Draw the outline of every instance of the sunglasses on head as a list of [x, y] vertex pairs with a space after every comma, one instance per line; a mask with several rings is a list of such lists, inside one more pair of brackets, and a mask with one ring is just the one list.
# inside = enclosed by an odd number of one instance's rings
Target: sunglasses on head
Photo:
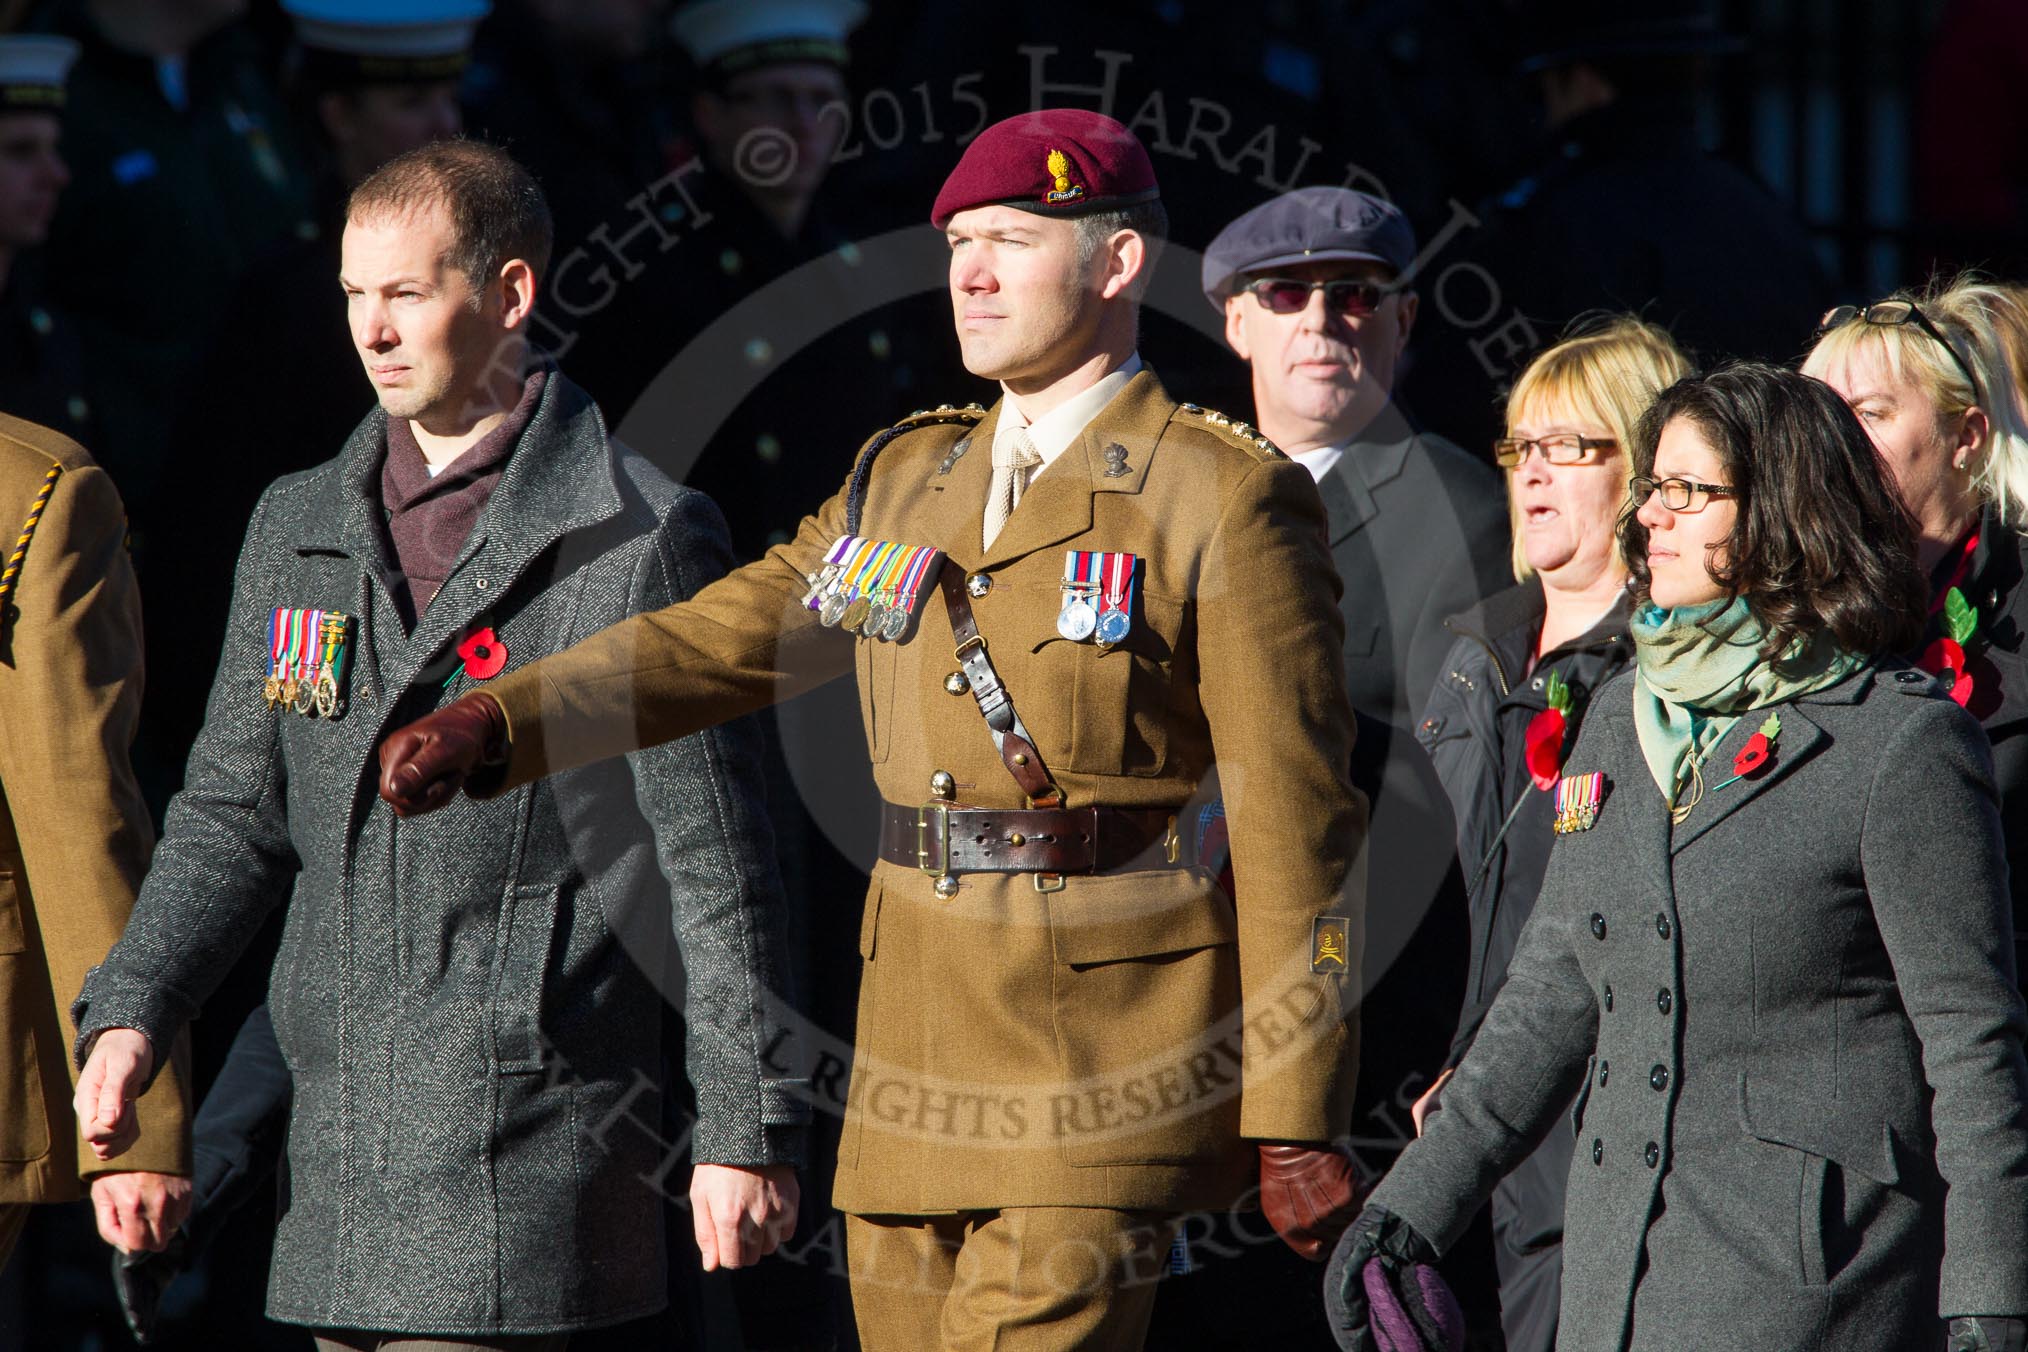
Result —
[[1253, 294], [1266, 309], [1275, 314], [1292, 314], [1307, 308], [1311, 292], [1324, 291], [1327, 310], [1349, 317], [1364, 317], [1373, 314], [1388, 295], [1393, 294], [1397, 288], [1389, 283], [1343, 278], [1324, 281], [1308, 281], [1290, 278], [1264, 277], [1247, 283], [1244, 290]]
[[1904, 300], [1886, 300], [1866, 306], [1840, 305], [1826, 312], [1817, 330], [1819, 338], [1830, 331], [1855, 321], [1883, 327], [1914, 325], [1941, 346], [1969, 382], [1976, 400], [1979, 396], [1980, 385], [1970, 366], [1939, 328], [1912, 302]]

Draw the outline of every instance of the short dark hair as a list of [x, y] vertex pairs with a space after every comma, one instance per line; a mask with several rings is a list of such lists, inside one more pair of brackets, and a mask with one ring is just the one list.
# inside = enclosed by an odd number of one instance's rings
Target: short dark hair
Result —
[[[1737, 519], [1725, 547], [1727, 564], [1712, 575], [1735, 596], [1742, 596], [1767, 633], [1765, 656], [1777, 657], [1798, 641], [1826, 632], [1841, 649], [1865, 656], [1905, 653], [1917, 648], [1927, 621], [1927, 585], [1916, 562], [1913, 524], [1872, 441], [1843, 398], [1822, 381], [1761, 363], [1736, 363], [1703, 376], [1689, 376], [1664, 389], [1642, 417], [1631, 458], [1635, 476], [1651, 475], [1662, 430], [1679, 417], [1693, 423], [1720, 459], [1730, 484], [1739, 490]], [[1647, 532], [1630, 505], [1619, 522], [1619, 535], [1637, 599], [1648, 600]]]
[[362, 181], [347, 199], [347, 220], [361, 220], [441, 206], [451, 221], [453, 237], [447, 262], [478, 284], [492, 278], [509, 259], [526, 260], [540, 281], [553, 248], [554, 225], [544, 194], [530, 173], [501, 148], [479, 141], [455, 138], [430, 143], [395, 156]]

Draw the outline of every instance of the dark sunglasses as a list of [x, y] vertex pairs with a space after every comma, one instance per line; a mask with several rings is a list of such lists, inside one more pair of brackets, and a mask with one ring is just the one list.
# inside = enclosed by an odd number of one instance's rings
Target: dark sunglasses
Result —
[[1965, 376], [1972, 389], [1975, 402], [1980, 398], [1980, 384], [1974, 372], [1955, 347], [1912, 301], [1888, 300], [1862, 307], [1848, 304], [1835, 307], [1825, 313], [1815, 334], [1819, 338], [1834, 329], [1854, 321], [1886, 327], [1914, 324], [1944, 349]]
[[1325, 294], [1327, 310], [1349, 317], [1366, 317], [1374, 313], [1387, 296], [1393, 294], [1397, 288], [1390, 284], [1350, 279], [1335, 279], [1327, 281], [1306, 281], [1289, 278], [1264, 277], [1250, 282], [1242, 289], [1253, 294], [1266, 309], [1275, 314], [1293, 314], [1307, 307], [1311, 293], [1321, 289]]

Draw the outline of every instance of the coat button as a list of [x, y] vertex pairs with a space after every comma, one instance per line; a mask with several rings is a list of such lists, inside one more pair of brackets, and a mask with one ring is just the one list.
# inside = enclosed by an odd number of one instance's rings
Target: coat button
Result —
[[1671, 993], [1668, 989], [1664, 988], [1658, 991], [1657, 1002], [1658, 1010], [1664, 1014], [1668, 1014], [1672, 1010], [1673, 1000]]
[[1597, 1082], [1600, 1087], [1604, 1087], [1607, 1085], [1609, 1076], [1609, 1062], [1601, 1061], [1599, 1065], [1598, 1079]]
[[1592, 1147], [1592, 1157], [1595, 1165], [1602, 1165], [1603, 1149], [1602, 1140], [1595, 1138]]
[[1659, 936], [1665, 940], [1671, 938], [1672, 928], [1671, 924], [1666, 914], [1657, 913], [1656, 922], [1656, 929]]
[[992, 588], [993, 580], [989, 574], [982, 572], [970, 575], [966, 580], [966, 591], [973, 599], [984, 598]]
[[1651, 1069], [1650, 1082], [1651, 1088], [1658, 1092], [1666, 1090], [1669, 1080], [1669, 1072], [1665, 1066], [1658, 1064]]
[[1896, 678], [1900, 683], [1913, 684], [1921, 682], [1928, 679], [1923, 673], [1911, 670], [1904, 670], [1897, 673]]
[[1614, 994], [1611, 986], [1608, 982], [1603, 989], [1603, 1004], [1606, 1012], [1612, 1012], [1614, 1003]]
[[1660, 1152], [1657, 1143], [1651, 1141], [1646, 1144], [1643, 1154], [1644, 1160], [1648, 1167], [1653, 1168], [1657, 1166]]
[[1602, 914], [1594, 912], [1590, 918], [1590, 928], [1595, 938], [1602, 941], [1606, 935], [1606, 923]]
[[970, 689], [970, 681], [963, 671], [953, 671], [944, 678], [944, 687], [947, 692], [953, 695], [960, 695], [968, 693]]

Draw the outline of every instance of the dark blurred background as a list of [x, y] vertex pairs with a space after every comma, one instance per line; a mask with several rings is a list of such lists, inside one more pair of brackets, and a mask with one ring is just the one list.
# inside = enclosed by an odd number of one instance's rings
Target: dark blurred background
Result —
[[[495, 0], [454, 74], [373, 96], [333, 77], [274, 0], [0, 2], [0, 25], [77, 39], [58, 167], [0, 179], [38, 197], [20, 212], [0, 200], [0, 407], [70, 430], [107, 465], [126, 496], [149, 621], [149, 694], [137, 764], [158, 814], [175, 788], [219, 655], [231, 570], [249, 509], [269, 480], [331, 458], [372, 399], [347, 338], [335, 273], [345, 188], [406, 143], [455, 132], [502, 141], [545, 182], [559, 227], [540, 333], [633, 445], [722, 501], [742, 557], [756, 556], [836, 488], [864, 437], [912, 409], [995, 397], [957, 364], [927, 206], [971, 133], [1028, 107], [1078, 103], [1128, 121], [1150, 147], [1174, 224], [1141, 348], [1177, 396], [1249, 417], [1250, 391], [1196, 286], [1197, 253], [1228, 220], [1282, 190], [1335, 183], [1392, 196], [1417, 224], [1423, 309], [1401, 398], [1417, 421], [1474, 449], [1495, 434], [1503, 380], [1575, 315], [1600, 306], [1640, 309], [1709, 360], [1796, 357], [1822, 310], [1969, 265], [2016, 279], [2028, 271], [2028, 6], [2017, 0], [1769, 0], [1621, 5], [1500, 0], [1087, 0], [1000, 6], [871, 0], [842, 70], [802, 65], [733, 84], [698, 69], [661, 0]], [[827, 733], [853, 714], [850, 692], [779, 712], [772, 785], [812, 1017], [849, 1037], [862, 858], [852, 771]], [[747, 1273], [702, 1280], [678, 1243], [672, 1313], [574, 1342], [574, 1347], [849, 1348], [840, 1238], [818, 1166], [790, 1253]], [[1370, 990], [1362, 1104], [1348, 1131], [1369, 1166], [1383, 1169], [1407, 1131], [1407, 1106], [1443, 1057], [1464, 979], [1463, 917], [1438, 907]], [[1328, 1347], [1315, 1315], [1317, 1274], [1243, 1222], [1205, 1217], [1193, 1271], [1164, 1283], [1151, 1347]], [[128, 1348], [87, 1207], [42, 1208], [0, 1286], [0, 1348]], [[158, 1347], [304, 1349], [306, 1335], [262, 1320], [273, 1188], [232, 1216], [169, 1297]], [[265, 990], [271, 924], [193, 1029], [200, 1088]], [[1485, 1347], [1499, 1346], [1482, 1231], [1446, 1264]], [[228, 670], [266, 659], [227, 650]]]

